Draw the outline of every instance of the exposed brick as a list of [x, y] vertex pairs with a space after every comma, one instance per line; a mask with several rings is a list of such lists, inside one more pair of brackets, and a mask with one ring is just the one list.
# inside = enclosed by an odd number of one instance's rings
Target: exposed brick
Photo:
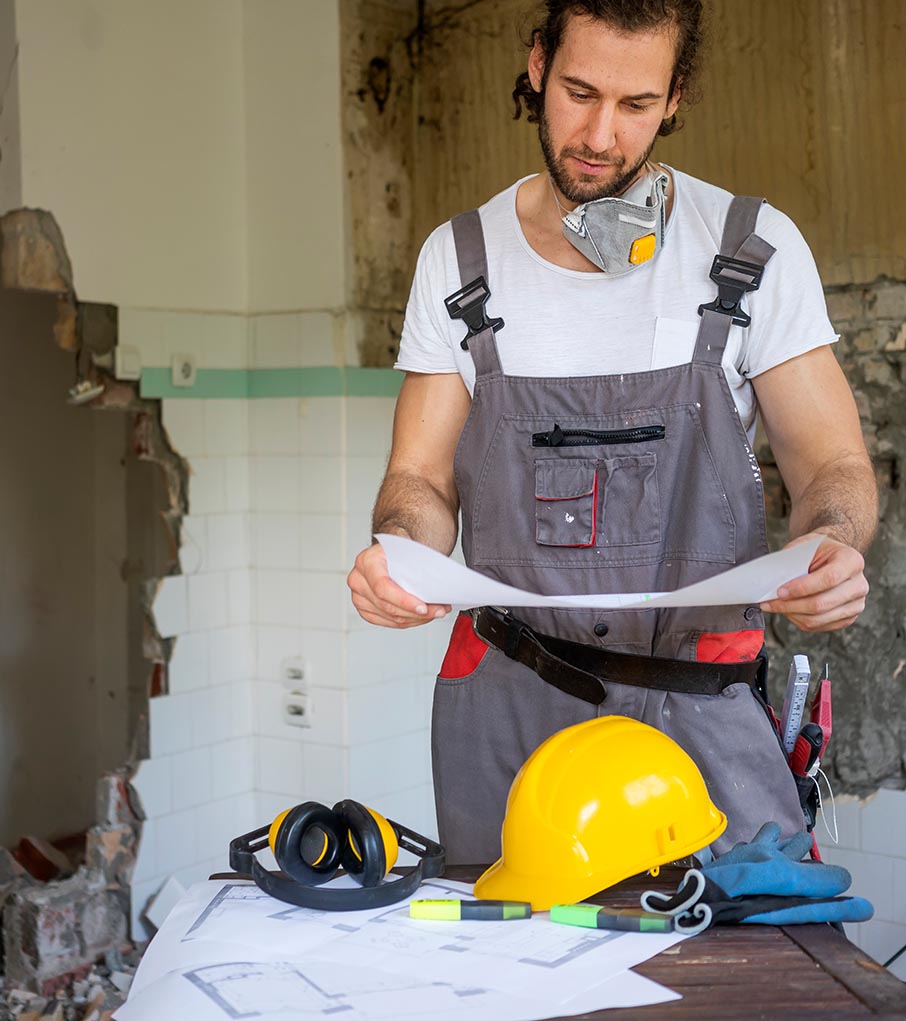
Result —
[[130, 885], [136, 859], [137, 834], [134, 826], [126, 824], [116, 827], [94, 827], [89, 830], [86, 837], [86, 865], [88, 869], [100, 871], [106, 877], [108, 885], [126, 888]]
[[108, 889], [107, 879], [102, 872], [83, 869], [75, 876], [65, 881], [18, 891], [11, 896], [4, 909], [3, 924], [6, 953], [6, 980], [10, 984], [46, 995], [57, 986], [60, 977], [88, 967], [106, 952], [124, 946], [127, 941], [127, 900], [125, 892]]
[[117, 770], [103, 775], [96, 783], [95, 808], [95, 821], [99, 827], [117, 827], [125, 824], [135, 825], [139, 818], [134, 806], [136, 802], [128, 780], [127, 770]]
[[901, 321], [906, 319], [906, 284], [895, 282], [881, 284], [874, 288], [871, 295], [871, 315], [878, 319], [891, 319]]
[[829, 318], [838, 330], [847, 323], [859, 323], [865, 318], [865, 295], [862, 288], [852, 288], [844, 290], [832, 290], [825, 293]]

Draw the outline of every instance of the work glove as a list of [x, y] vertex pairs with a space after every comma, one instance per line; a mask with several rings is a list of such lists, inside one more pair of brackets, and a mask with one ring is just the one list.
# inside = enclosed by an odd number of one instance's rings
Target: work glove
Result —
[[751, 842], [743, 842], [700, 868], [688, 870], [674, 896], [651, 891], [642, 894], [641, 903], [645, 910], [673, 916], [676, 931], [694, 935], [715, 924], [750, 923], [781, 925], [814, 922], [865, 921], [873, 916], [873, 907], [865, 898], [839, 896], [851, 885], [851, 874], [842, 867], [801, 860], [812, 845], [812, 835], [803, 830], [784, 840], [780, 840], [780, 826], [774, 821], [763, 825]]

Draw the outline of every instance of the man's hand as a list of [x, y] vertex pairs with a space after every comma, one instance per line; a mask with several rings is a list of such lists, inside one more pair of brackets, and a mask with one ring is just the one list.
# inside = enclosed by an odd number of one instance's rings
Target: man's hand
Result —
[[761, 604], [762, 611], [782, 613], [802, 630], [809, 632], [831, 631], [841, 629], [852, 623], [864, 609], [869, 586], [864, 574], [864, 559], [858, 551], [819, 531], [796, 537], [788, 546], [795, 545], [819, 535], [824, 536], [824, 540], [818, 548], [809, 567], [809, 573], [778, 588], [778, 598]]
[[352, 602], [361, 617], [370, 623], [381, 626], [402, 629], [424, 624], [443, 617], [452, 610], [448, 605], [426, 604], [400, 587], [390, 578], [385, 554], [381, 546], [375, 543], [357, 555], [354, 566], [347, 579], [347, 583], [352, 592]]

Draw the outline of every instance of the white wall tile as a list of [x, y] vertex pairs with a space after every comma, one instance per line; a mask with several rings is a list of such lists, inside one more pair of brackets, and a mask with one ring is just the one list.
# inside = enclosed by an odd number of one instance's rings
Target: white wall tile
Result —
[[205, 453], [209, 456], [223, 456], [234, 457], [248, 452], [249, 437], [249, 399], [212, 399], [204, 401]]
[[350, 596], [346, 581], [346, 574], [304, 571], [298, 575], [301, 587], [302, 620], [306, 629], [321, 630], [345, 631]]
[[282, 684], [258, 679], [255, 683], [256, 734], [260, 737], [268, 737], [299, 742], [303, 737], [302, 728], [291, 727], [286, 723], [283, 715], [284, 701], [286, 690]]
[[198, 456], [190, 459], [189, 504], [191, 513], [197, 515], [220, 512], [227, 509], [227, 458], [209, 458]]
[[333, 316], [325, 312], [306, 312], [298, 314], [297, 331], [301, 341], [300, 366], [329, 366], [343, 363], [338, 360], [334, 338], [335, 332]]
[[252, 677], [254, 672], [253, 638], [250, 627], [239, 626], [213, 630], [207, 633], [209, 651], [210, 683], [214, 685], [227, 684]]
[[[834, 798], [833, 804], [828, 798], [823, 804], [824, 819], [832, 832], [835, 818], [840, 847], [844, 849], [861, 850], [861, 824], [864, 802], [851, 796], [845, 795]], [[831, 840], [819, 821], [818, 834], [819, 847], [823, 848]]]
[[306, 628], [302, 630], [300, 637], [300, 653], [305, 665], [307, 683], [311, 686], [345, 689], [347, 685], [345, 677], [345, 640], [343, 635], [333, 631], [320, 631]]
[[348, 693], [348, 742], [353, 746], [371, 740], [392, 737], [414, 731], [426, 732], [422, 691], [425, 685], [421, 678], [406, 678], [357, 688]]
[[207, 548], [206, 571], [228, 571], [238, 567], [248, 567], [251, 562], [251, 544], [249, 540], [250, 527], [248, 514], [209, 514], [205, 519], [207, 539]]
[[149, 725], [151, 759], [187, 750], [193, 746], [193, 738], [192, 723], [187, 710], [195, 693], [158, 696], [149, 700]]
[[244, 568], [227, 572], [228, 616], [228, 622], [233, 626], [250, 624], [253, 619], [254, 593], [253, 588], [255, 573]]
[[386, 470], [386, 456], [357, 456], [346, 458], [344, 464], [346, 479], [347, 505], [351, 513], [370, 513], [375, 501]]
[[154, 935], [154, 929], [143, 921], [142, 917], [145, 909], [162, 885], [162, 880], [156, 878], [134, 883], [131, 888], [131, 907], [130, 932], [132, 939], [138, 942], [144, 942]]
[[[254, 564], [259, 568], [269, 568], [295, 570], [301, 567], [300, 552], [304, 517], [293, 514], [257, 513], [253, 516], [252, 523]], [[315, 540], [306, 539], [309, 543]]]
[[335, 745], [345, 745], [348, 741], [347, 712], [347, 692], [342, 690], [312, 686], [309, 690], [310, 711], [309, 715], [311, 726], [304, 731], [306, 741], [320, 744]]
[[150, 817], [142, 823], [135, 866], [132, 876], [132, 885], [145, 882], [154, 878], [158, 875], [156, 852], [156, 819]]
[[347, 514], [345, 519], [346, 525], [345, 554], [347, 569], [351, 569], [358, 553], [371, 545], [372, 534], [371, 529], [371, 517], [370, 510], [366, 513], [361, 512], [361, 508], [354, 508], [355, 513]]
[[233, 315], [209, 314], [204, 317], [203, 330], [203, 353], [202, 364], [204, 368], [232, 369], [236, 370], [246, 368], [249, 362], [248, 345], [248, 318], [241, 315]]
[[381, 797], [379, 803], [370, 806], [383, 815], [405, 826], [430, 839], [437, 839], [437, 827], [432, 784], [424, 784]]
[[229, 512], [246, 511], [251, 510], [251, 495], [250, 466], [248, 457], [231, 457], [224, 459], [223, 466], [225, 497], [222, 509]]
[[348, 755], [345, 748], [307, 742], [302, 744], [304, 786], [300, 796], [304, 800], [314, 800], [331, 806], [342, 799], [350, 797]]
[[301, 515], [295, 520], [298, 531], [298, 564], [302, 569], [312, 571], [339, 571], [348, 572], [352, 565], [347, 559], [345, 547], [345, 517], [341, 514], [336, 513], [327, 515]]
[[430, 782], [430, 744], [426, 734], [414, 733], [350, 747], [350, 796], [357, 800], [369, 803], [376, 802], [378, 798]]
[[171, 781], [171, 757], [161, 757], [141, 761], [131, 783], [138, 794], [146, 818], [150, 819], [172, 812]]
[[230, 701], [230, 729], [227, 736], [234, 739], [249, 736], [254, 733], [255, 717], [254, 697], [256, 685], [252, 680], [230, 685], [228, 690]]
[[251, 453], [258, 455], [298, 455], [300, 451], [300, 399], [296, 397], [257, 399], [249, 402], [249, 436]]
[[162, 877], [166, 877], [181, 869], [193, 864], [197, 861], [196, 827], [195, 822], [196, 814], [194, 810], [187, 810], [160, 817], [156, 822], [156, 855], [159, 872]]
[[181, 572], [186, 575], [197, 573], [207, 568], [207, 539], [206, 516], [199, 516], [187, 515], [182, 518], [180, 530], [180, 540], [179, 559]]
[[199, 748], [228, 740], [233, 736], [232, 701], [230, 686], [222, 688], [208, 688], [183, 696], [186, 700], [192, 738], [191, 748]]
[[153, 603], [153, 612], [156, 628], [162, 637], [172, 637], [185, 633], [189, 628], [187, 581], [184, 576], [169, 576], [162, 579]]
[[162, 316], [162, 351], [166, 367], [170, 366], [173, 355], [179, 354], [194, 356], [197, 365], [201, 365], [204, 354], [204, 321], [206, 317], [202, 314], [191, 312], [165, 312]]
[[395, 398], [375, 397], [357, 398], [348, 398], [345, 405], [347, 425], [347, 451], [350, 456], [376, 455], [386, 460], [391, 448], [393, 419], [396, 402]]
[[906, 857], [906, 791], [886, 789], [882, 789], [865, 801], [862, 808], [861, 829], [862, 848], [867, 851], [890, 852], [899, 849], [901, 855]]
[[287, 456], [254, 456], [251, 462], [251, 488], [254, 495], [253, 503], [255, 511], [264, 512], [300, 513], [302, 507], [301, 478], [301, 463], [299, 458]]
[[140, 354], [143, 368], [163, 367], [164, 363], [161, 342], [161, 314], [155, 310], [120, 307], [118, 314], [118, 342], [119, 346], [136, 348]]
[[[867, 954], [880, 963], [884, 963], [889, 958], [906, 943], [906, 924], [894, 923], [875, 918], [870, 921], [862, 923], [860, 935], [860, 946]], [[896, 964], [903, 962], [901, 958]], [[895, 964], [892, 970], [897, 969]]]
[[192, 630], [203, 630], [226, 627], [229, 622], [227, 576], [225, 572], [195, 575], [187, 577], [189, 614], [189, 622]]
[[305, 397], [297, 400], [297, 450], [304, 455], [338, 457], [342, 456], [346, 448], [346, 429], [344, 415], [345, 397]]
[[205, 455], [204, 405], [208, 402], [190, 398], [163, 399], [162, 406], [162, 421], [173, 449], [183, 457], [189, 458]]
[[298, 317], [292, 314], [276, 314], [254, 316], [250, 322], [252, 362], [255, 368], [273, 369], [299, 366], [301, 358], [301, 342]]
[[179, 636], [174, 644], [168, 675], [170, 679], [170, 693], [175, 695], [185, 691], [195, 691], [206, 686], [208, 682], [208, 666], [207, 635], [202, 632], [190, 632]]
[[174, 755], [171, 760], [172, 766], [171, 782], [172, 786], [172, 804], [174, 813], [209, 802], [212, 796], [212, 777], [210, 748], [202, 747]]
[[275, 625], [292, 628], [301, 626], [303, 619], [303, 604], [300, 573], [292, 571], [258, 570], [256, 574], [256, 621], [260, 624]]
[[283, 794], [290, 798], [298, 797], [304, 789], [302, 747], [298, 742], [266, 737], [261, 737], [258, 743], [258, 789], [274, 794]]
[[215, 745], [210, 748], [212, 785], [212, 795], [215, 800], [238, 795], [254, 790], [255, 777], [255, 743], [253, 737], [249, 736]]
[[259, 624], [257, 628], [256, 668], [257, 677], [261, 680], [275, 682], [284, 680], [283, 664], [286, 659], [303, 658], [303, 640], [301, 627], [281, 627]]
[[303, 513], [322, 514], [345, 513], [345, 489], [343, 465], [341, 459], [334, 457], [325, 457], [303, 456], [299, 461], [299, 474], [300, 484], [298, 510]]
[[896, 921], [906, 924], [906, 857], [898, 857], [893, 860], [893, 917]]

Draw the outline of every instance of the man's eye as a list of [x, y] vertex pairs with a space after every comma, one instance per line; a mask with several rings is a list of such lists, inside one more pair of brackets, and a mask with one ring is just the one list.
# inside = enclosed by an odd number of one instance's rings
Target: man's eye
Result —
[[648, 109], [648, 105], [632, 102], [628, 102], [626, 105], [632, 110], [638, 112], [643, 112]]
[[570, 90], [569, 94], [571, 98], [577, 101], [584, 101], [588, 100], [592, 98], [589, 94], [577, 92]]

